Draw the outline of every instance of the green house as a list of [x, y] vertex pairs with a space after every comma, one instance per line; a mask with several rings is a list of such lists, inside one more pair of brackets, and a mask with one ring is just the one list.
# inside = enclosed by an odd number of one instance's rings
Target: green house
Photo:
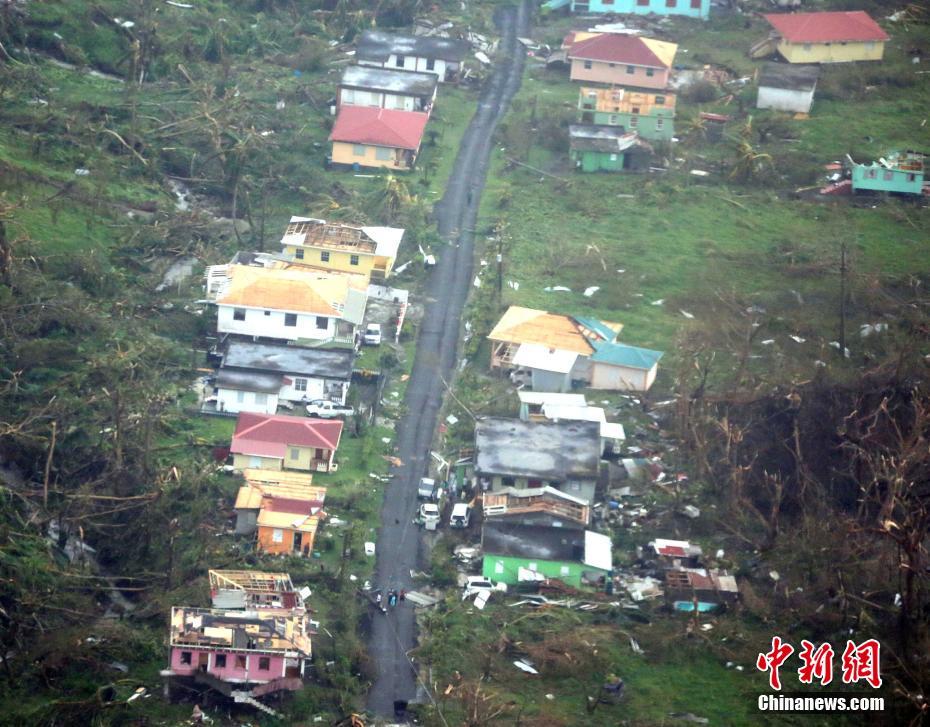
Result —
[[560, 580], [573, 587], [588, 586], [602, 588], [612, 569], [612, 545], [609, 536], [582, 529], [516, 524], [494, 519], [486, 521], [482, 530], [483, 576], [491, 580], [514, 585], [522, 581], [531, 581], [539, 576]]
[[906, 151], [892, 153], [886, 158], [880, 159], [878, 163], [864, 164], [852, 163], [851, 168], [853, 191], [873, 191], [909, 194], [922, 194], [924, 183], [924, 156], [918, 153]]
[[649, 166], [650, 148], [638, 140], [637, 132], [628, 132], [621, 126], [597, 125], [579, 125], [569, 126], [570, 144], [570, 157], [577, 168], [584, 172], [606, 171], [611, 172], [645, 169]]
[[635, 131], [641, 139], [653, 141], [669, 141], [675, 136], [674, 122], [676, 105], [676, 92], [670, 89], [664, 90], [614, 87], [605, 88], [584, 86], [580, 89], [578, 103], [579, 119], [582, 124], [620, 126], [631, 132]]

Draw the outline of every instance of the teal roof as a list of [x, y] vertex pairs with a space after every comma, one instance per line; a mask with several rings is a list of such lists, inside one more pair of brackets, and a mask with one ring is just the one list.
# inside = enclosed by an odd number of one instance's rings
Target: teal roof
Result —
[[593, 331], [608, 341], [614, 341], [618, 333], [601, 321], [593, 318], [583, 317], [574, 317], [575, 321], [591, 331]]
[[660, 360], [664, 352], [632, 346], [620, 343], [608, 343], [592, 341], [592, 345], [595, 349], [594, 354], [589, 359], [593, 361], [639, 369], [649, 370]]

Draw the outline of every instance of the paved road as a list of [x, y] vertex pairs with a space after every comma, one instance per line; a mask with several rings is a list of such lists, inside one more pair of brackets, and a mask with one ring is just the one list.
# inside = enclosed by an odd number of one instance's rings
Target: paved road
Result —
[[[529, 22], [529, 0], [522, 0], [521, 5], [500, 8], [495, 19], [502, 35], [497, 65], [481, 93], [478, 109], [465, 134], [444, 195], [435, 208], [439, 234], [450, 244], [437, 251], [438, 263], [431, 276], [413, 369], [405, 400], [407, 413], [398, 426], [398, 455], [404, 465], [395, 469], [382, 508], [374, 584], [384, 588], [411, 589], [410, 571], [423, 567], [419, 562], [421, 542], [419, 529], [410, 522], [417, 506], [416, 487], [419, 477], [426, 475], [431, 445], [444, 392], [443, 378], [448, 381], [456, 361], [460, 339], [461, 314], [473, 279], [473, 230], [489, 161], [493, 133], [520, 84], [525, 53], [515, 37], [527, 34]], [[417, 693], [416, 675], [407, 655], [416, 643], [414, 611], [407, 603], [382, 616], [374, 613], [369, 652], [378, 675], [367, 697], [369, 710], [381, 715], [392, 714], [394, 700], [414, 700]]]

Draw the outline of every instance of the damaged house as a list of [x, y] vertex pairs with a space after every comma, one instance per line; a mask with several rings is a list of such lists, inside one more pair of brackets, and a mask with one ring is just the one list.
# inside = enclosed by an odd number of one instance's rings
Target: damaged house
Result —
[[429, 114], [435, 101], [439, 79], [436, 74], [427, 72], [423, 73], [359, 65], [353, 65], [345, 69], [337, 89], [336, 106], [366, 106], [406, 111], [423, 112]]
[[925, 154], [913, 151], [893, 152], [875, 162], [861, 164], [848, 159], [852, 183], [853, 192], [867, 191], [919, 195], [924, 193], [925, 179]]
[[587, 14], [592, 13], [627, 14], [686, 17], [705, 19], [709, 17], [711, 1], [707, 0], [571, 0], [571, 9], [573, 13]]
[[397, 35], [379, 31], [367, 30], [361, 34], [357, 44], [356, 60], [359, 65], [429, 73], [437, 76], [440, 83], [457, 80], [463, 68], [464, 61], [471, 48], [466, 41], [434, 36], [415, 36]]
[[599, 423], [602, 452], [618, 450], [626, 436], [622, 423], [607, 422], [605, 410], [600, 407], [589, 406], [584, 396], [579, 394], [574, 394], [526, 391], [518, 391], [520, 403], [520, 419], [524, 421], [591, 421]]
[[651, 158], [651, 147], [640, 140], [636, 131], [626, 131], [623, 126], [573, 124], [569, 126], [569, 140], [570, 158], [582, 172], [614, 171], [643, 171], [648, 170]]
[[640, 138], [654, 141], [671, 140], [675, 133], [674, 124], [676, 101], [676, 92], [670, 89], [662, 90], [626, 88], [601, 88], [585, 86], [580, 89], [578, 107], [582, 124], [600, 126], [617, 126], [638, 134]]

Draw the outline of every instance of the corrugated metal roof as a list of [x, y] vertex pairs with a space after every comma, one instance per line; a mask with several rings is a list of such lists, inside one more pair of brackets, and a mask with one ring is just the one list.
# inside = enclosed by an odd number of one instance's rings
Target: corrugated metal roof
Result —
[[784, 39], [792, 43], [860, 42], [877, 41], [887, 41], [890, 37], [868, 14], [862, 11], [819, 12], [776, 14], [768, 14], [762, 15]]
[[664, 354], [660, 351], [636, 347], [620, 343], [594, 342], [595, 352], [590, 356], [591, 361], [631, 368], [648, 370], [657, 364]]

